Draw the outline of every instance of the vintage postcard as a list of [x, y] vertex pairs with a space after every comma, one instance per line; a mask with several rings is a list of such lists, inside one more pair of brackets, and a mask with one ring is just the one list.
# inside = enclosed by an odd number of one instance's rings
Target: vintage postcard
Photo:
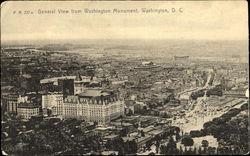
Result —
[[139, 155], [242, 155], [249, 153], [249, 83], [248, 6], [247, 1], [175, 1], [6, 1], [1, 4], [1, 152], [5, 155]]

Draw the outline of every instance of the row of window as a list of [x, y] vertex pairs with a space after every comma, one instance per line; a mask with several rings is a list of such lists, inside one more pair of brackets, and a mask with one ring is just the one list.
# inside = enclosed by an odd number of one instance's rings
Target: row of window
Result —
[[18, 108], [19, 109], [16, 111], [21, 112], [27, 113], [26, 112], [28, 113], [31, 112], [39, 112], [39, 109], [38, 108], [32, 109], [24, 109]]
[[19, 112], [18, 110], [18, 114], [21, 115], [28, 115], [29, 116], [34, 115], [38, 115], [38, 112], [27, 112], [29, 113]]
[[[63, 114], [68, 116], [72, 115], [77, 116], [77, 110], [81, 111], [82, 115], [88, 115], [88, 110], [89, 112], [89, 116], [92, 117], [98, 117], [102, 118], [104, 114], [106, 116], [117, 114], [115, 113], [122, 113], [120, 112], [124, 109], [121, 109], [123, 105], [119, 104], [106, 106], [107, 107], [89, 105], [89, 107], [85, 105], [85, 107], [76, 107], [80, 105], [74, 105], [72, 108], [72, 105], [66, 104], [63, 105], [65, 106], [59, 105], [55, 108], [56, 110], [56, 114], [60, 115], [64, 115]], [[64, 110], [64, 114], [63, 112]]]

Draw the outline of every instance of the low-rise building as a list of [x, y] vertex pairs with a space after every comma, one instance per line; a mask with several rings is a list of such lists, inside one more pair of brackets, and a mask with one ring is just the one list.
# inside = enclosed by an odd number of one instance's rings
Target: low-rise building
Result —
[[246, 97], [245, 93], [246, 95], [246, 90], [244, 89], [237, 89], [235, 90], [225, 91], [224, 94], [224, 96], [229, 97], [246, 98], [244, 97]]
[[17, 110], [17, 114], [21, 116], [22, 118], [27, 120], [31, 118], [32, 116], [36, 116], [39, 115], [39, 107], [36, 105], [32, 103], [19, 103]]

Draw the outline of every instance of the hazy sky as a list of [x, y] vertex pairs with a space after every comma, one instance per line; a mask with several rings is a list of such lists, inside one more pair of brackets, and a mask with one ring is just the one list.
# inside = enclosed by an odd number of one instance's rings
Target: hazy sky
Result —
[[[17, 1], [15, 2], [8, 2], [2, 3], [1, 14], [1, 40], [23, 40], [64, 39], [89, 39], [101, 38], [116, 39], [114, 38], [127, 39], [182, 39], [235, 40], [244, 40], [248, 39], [247, 2], [243, 1], [200, 1], [196, 2], [192, 1], [182, 2], [127, 2], [54, 2], [42, 1], [28, 2]], [[99, 14], [58, 14], [57, 9], [75, 10], [80, 9], [82, 10], [86, 8], [93, 9], [137, 9], [140, 11], [143, 8], [161, 9], [182, 8], [184, 13], [164, 13], [160, 14], [156, 13], [141, 13]], [[45, 10], [51, 10], [56, 9], [56, 14], [38, 14], [38, 9]], [[12, 12], [21, 10], [29, 10], [35, 13], [31, 15], [17, 14]]]

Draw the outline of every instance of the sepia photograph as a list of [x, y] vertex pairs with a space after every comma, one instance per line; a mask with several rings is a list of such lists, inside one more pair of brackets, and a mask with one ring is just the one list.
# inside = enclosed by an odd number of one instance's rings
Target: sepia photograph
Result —
[[245, 0], [181, 1], [171, 0], [167, 1], [5, 1], [1, 3], [1, 155], [22, 156], [89, 155], [243, 155], [249, 154], [250, 145], [249, 126], [249, 41], [248, 18], [248, 4]]

